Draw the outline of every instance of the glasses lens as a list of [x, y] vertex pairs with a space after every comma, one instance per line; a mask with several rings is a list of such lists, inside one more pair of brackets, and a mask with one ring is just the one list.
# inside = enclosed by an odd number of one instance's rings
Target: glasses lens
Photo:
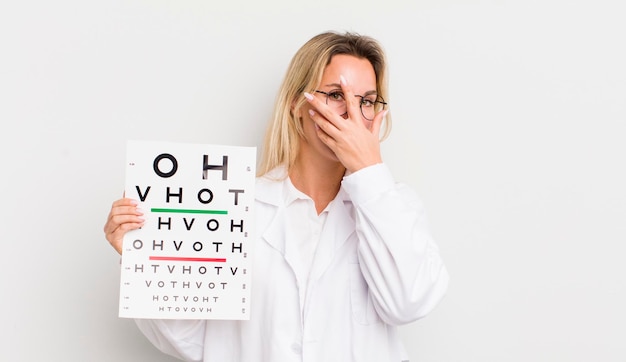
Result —
[[327, 105], [328, 105], [338, 114], [342, 115], [346, 113], [347, 109], [346, 103], [342, 92], [331, 92], [327, 94]]
[[[363, 97], [356, 95], [361, 98], [360, 108], [363, 116], [368, 120], [372, 121], [377, 113], [385, 109], [385, 103], [383, 98], [374, 94]], [[315, 91], [326, 95], [326, 104], [334, 110], [337, 114], [342, 115], [346, 114], [347, 110], [347, 107], [343, 92], [338, 91], [334, 91], [327, 93], [320, 91]]]
[[381, 96], [369, 96], [363, 98], [361, 104], [361, 110], [364, 117], [369, 120], [373, 120], [376, 114], [384, 109], [384, 102]]

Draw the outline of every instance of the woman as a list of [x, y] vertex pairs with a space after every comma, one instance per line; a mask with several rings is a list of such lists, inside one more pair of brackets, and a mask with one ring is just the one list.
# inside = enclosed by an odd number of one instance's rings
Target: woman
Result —
[[[374, 39], [350, 33], [343, 34], [328, 32], [313, 37], [294, 55], [277, 98], [274, 115], [267, 132], [256, 190], [256, 238], [253, 272], [250, 321], [137, 320], [138, 327], [154, 345], [165, 353], [190, 361], [355, 361], [398, 362], [408, 360], [397, 332], [397, 326], [417, 320], [431, 311], [445, 294], [449, 277], [435, 245], [428, 232], [423, 209], [416, 195], [406, 186], [395, 182], [381, 159], [379, 134], [385, 117], [383, 138], [388, 134], [390, 122], [386, 107], [387, 91], [386, 61], [383, 50]], [[108, 241], [120, 254], [123, 235], [128, 231], [142, 226], [143, 220], [134, 200], [122, 199], [114, 202], [104, 230]]]

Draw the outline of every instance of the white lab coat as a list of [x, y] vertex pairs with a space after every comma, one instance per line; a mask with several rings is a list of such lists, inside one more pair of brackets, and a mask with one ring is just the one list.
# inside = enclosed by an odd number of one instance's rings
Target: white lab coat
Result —
[[[448, 282], [448, 274], [427, 228], [424, 211], [416, 195], [406, 186], [394, 182], [387, 167], [380, 163], [344, 177], [338, 199], [339, 211], [328, 217], [312, 264], [304, 306], [301, 312], [298, 284], [291, 266], [294, 255], [286, 248], [283, 195], [284, 182], [261, 178], [257, 180], [255, 212], [257, 222], [255, 231], [257, 236], [252, 274], [251, 309], [249, 321], [136, 320], [138, 327], [153, 344], [163, 352], [188, 361], [223, 362], [311, 362], [354, 361], [399, 362], [408, 360], [395, 326], [408, 323], [423, 317], [435, 307], [445, 294]], [[285, 172], [279, 168], [273, 174]]]

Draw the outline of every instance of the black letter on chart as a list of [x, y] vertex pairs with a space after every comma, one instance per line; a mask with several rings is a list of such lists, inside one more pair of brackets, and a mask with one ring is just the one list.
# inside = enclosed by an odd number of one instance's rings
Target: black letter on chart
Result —
[[222, 172], [222, 180], [227, 180], [228, 157], [229, 156], [223, 156], [223, 161], [222, 165], [210, 165], [208, 164], [208, 160], [209, 156], [207, 155], [203, 155], [203, 174], [202, 179], [208, 179], [208, 170], [221, 170]]
[[229, 192], [235, 194], [234, 197], [234, 205], [238, 205], [238, 199], [239, 193], [243, 193], [246, 191], [242, 189], [229, 189]]
[[142, 194], [139, 186], [137, 184], [136, 186], [136, 190], [141, 202], [144, 202], [147, 196], [149, 191], [150, 191], [151, 186], [148, 186], [146, 189], [145, 193]]
[[[161, 177], [166, 178], [168, 178], [172, 176], [176, 173], [178, 166], [176, 158], [172, 155], [167, 153], [163, 153], [156, 157], [153, 163], [153, 168], [156, 174]], [[160, 170], [159, 165], [159, 164], [162, 159], [168, 159], [171, 161], [172, 165], [172, 169], [168, 172], [164, 172]]]

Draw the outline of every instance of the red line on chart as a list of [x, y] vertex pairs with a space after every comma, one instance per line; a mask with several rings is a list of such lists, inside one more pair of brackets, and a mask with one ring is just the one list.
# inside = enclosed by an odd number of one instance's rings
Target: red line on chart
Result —
[[202, 262], [226, 262], [226, 258], [208, 258], [186, 257], [177, 257], [155, 256], [151, 256], [150, 255], [149, 260], [162, 261], [179, 261]]

